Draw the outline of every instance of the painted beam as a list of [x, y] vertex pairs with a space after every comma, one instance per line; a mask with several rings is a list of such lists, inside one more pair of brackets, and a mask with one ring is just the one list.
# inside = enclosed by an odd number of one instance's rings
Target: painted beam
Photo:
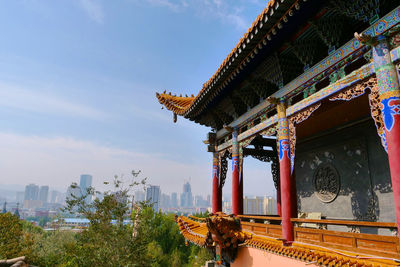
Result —
[[247, 148], [243, 148], [243, 153], [244, 155], [255, 156], [260, 156], [275, 157], [277, 156], [277, 152], [275, 151], [262, 150]]
[[[305, 108], [318, 102], [348, 87], [374, 74], [374, 68], [373, 63], [366, 65], [344, 77], [344, 78], [330, 85], [307, 98], [289, 107], [286, 112], [288, 117], [300, 111]], [[278, 122], [278, 117], [279, 116], [275, 115], [249, 129], [238, 136], [238, 142], [240, 142], [274, 125]], [[230, 147], [230, 144], [225, 143], [217, 147], [217, 150], [220, 151], [226, 148]]]
[[[276, 98], [280, 98], [294, 91], [302, 85], [306, 83], [330, 68], [331, 68], [350, 55], [365, 46], [360, 42], [354, 38], [338, 49], [332, 54], [289, 83], [272, 95], [271, 96]], [[400, 6], [379, 20], [363, 32], [363, 34], [374, 36], [378, 34], [381, 34], [399, 23], [400, 23]], [[272, 108], [271, 104], [265, 100], [249, 111], [245, 113], [228, 125], [234, 128], [239, 127], [245, 123], [250, 119], [256, 117], [269, 108]], [[229, 133], [224, 129], [222, 129], [217, 132], [217, 140], [222, 138]]]

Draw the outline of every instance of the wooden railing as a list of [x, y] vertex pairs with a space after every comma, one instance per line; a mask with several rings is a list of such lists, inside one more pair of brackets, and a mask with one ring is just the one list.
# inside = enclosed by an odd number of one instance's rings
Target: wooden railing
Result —
[[282, 219], [281, 217], [277, 216], [268, 216], [250, 215], [238, 215], [241, 221], [246, 221], [255, 223], [274, 224], [280, 224]]
[[242, 229], [247, 230], [251, 232], [256, 234], [265, 235], [277, 238], [281, 238], [282, 236], [281, 217], [275, 216], [268, 216], [246, 215], [238, 215], [241, 221]]
[[360, 232], [360, 227], [377, 228], [381, 228], [390, 229], [393, 233], [393, 235], [397, 235], [397, 224], [390, 222], [376, 222], [362, 221], [340, 220], [315, 219], [293, 218], [290, 220], [297, 226], [301, 227], [302, 224], [307, 224], [305, 225], [313, 224], [317, 226], [311, 228], [327, 229], [327, 225], [341, 225], [346, 226], [350, 228], [350, 232]]
[[[321, 246], [332, 249], [392, 258], [400, 259], [400, 252], [399, 239], [397, 235], [397, 224], [389, 222], [372, 222], [344, 220], [332, 220], [320, 219], [322, 220], [294, 218], [290, 220], [294, 223], [294, 238], [296, 242], [301, 242]], [[247, 230], [255, 234], [268, 236], [276, 238], [282, 238], [281, 217], [265, 216], [240, 215], [242, 230]], [[389, 229], [393, 235], [384, 235], [360, 233], [360, 230], [364, 227], [378, 229]], [[346, 226], [348, 231], [327, 230], [329, 225]]]

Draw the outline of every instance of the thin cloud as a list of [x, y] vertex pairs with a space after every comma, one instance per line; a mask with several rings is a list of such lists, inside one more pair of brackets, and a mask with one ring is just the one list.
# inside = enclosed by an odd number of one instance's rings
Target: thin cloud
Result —
[[13, 85], [0, 83], [0, 107], [12, 108], [26, 111], [49, 114], [78, 117], [83, 117], [91, 119], [102, 120], [108, 117], [108, 114], [87, 105], [81, 104], [55, 96], [32, 90], [30, 90]]
[[249, 27], [249, 23], [240, 15], [237, 13], [232, 13], [220, 11], [217, 11], [215, 14], [222, 22], [232, 24], [239, 30], [241, 31], [245, 30]]
[[[155, 7], [167, 8], [174, 12], [191, 12], [202, 18], [207, 19], [214, 19], [219, 20], [223, 23], [232, 25], [236, 28], [241, 31], [246, 30], [250, 25], [251, 21], [247, 21], [242, 13], [244, 6], [248, 4], [248, 0], [244, 1], [235, 2], [235, 5], [230, 4], [229, 1], [215, 0], [199, 0], [187, 1], [183, 0], [179, 1], [165, 0], [131, 0], [131, 2], [138, 4], [145, 5], [149, 5]], [[259, 0], [253, 0], [250, 2], [254, 5], [260, 5]]]
[[180, 10], [182, 6], [179, 4], [172, 3], [171, 1], [167, 0], [146, 0], [149, 4], [155, 6], [166, 7], [176, 12]]
[[160, 154], [140, 153], [128, 150], [97, 144], [92, 142], [65, 137], [51, 137], [29, 136], [0, 132], [0, 146], [2, 150], [0, 157], [0, 184], [14, 183], [23, 185], [33, 183], [64, 189], [73, 181], [78, 181], [80, 174], [85, 173], [93, 174], [94, 180], [94, 185], [100, 189], [103, 181], [112, 179], [114, 175], [124, 174], [126, 179], [130, 178], [129, 174], [133, 170], [141, 170], [145, 177], [149, 177], [148, 183], [160, 185], [163, 192], [179, 192], [185, 179], [191, 177], [194, 190], [203, 194], [211, 189], [209, 181], [211, 166], [206, 166], [186, 164], [171, 160], [165, 155]]
[[244, 31], [249, 27], [251, 22], [246, 20], [243, 14], [244, 5], [248, 4], [248, 2], [240, 3], [235, 2], [235, 5], [230, 4], [228, 1], [216, 0], [197, 0], [197, 5], [195, 5], [197, 15], [206, 18], [213, 18], [219, 20], [225, 24], [230, 24], [234, 26], [240, 31]]
[[100, 4], [100, 3], [93, 0], [79, 0], [79, 3], [82, 9], [86, 12], [90, 19], [91, 19], [97, 23], [102, 24], [104, 23], [104, 13], [103, 8]]
[[153, 7], [167, 8], [172, 11], [175, 12], [180, 12], [182, 11], [189, 6], [188, 2], [186, 0], [176, 1], [175, 2], [170, 0], [130, 0], [130, 2], [131, 2], [142, 5], [149, 5]]

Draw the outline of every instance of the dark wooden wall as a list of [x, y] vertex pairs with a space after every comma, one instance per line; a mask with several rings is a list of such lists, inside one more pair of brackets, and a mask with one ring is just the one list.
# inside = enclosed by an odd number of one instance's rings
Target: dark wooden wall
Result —
[[[394, 222], [395, 218], [388, 160], [387, 155], [382, 146], [372, 119], [366, 118], [359, 122], [339, 130], [332, 131], [304, 141], [299, 140], [296, 148], [295, 169], [299, 212], [320, 212], [325, 218]], [[340, 183], [340, 189], [336, 198], [330, 202], [321, 201], [316, 190], [315, 180], [318, 170], [328, 165], [336, 170]], [[331, 187], [335, 187], [335, 181], [333, 181]], [[331, 176], [336, 174], [325, 174], [325, 176]], [[322, 196], [330, 195], [322, 192]], [[336, 180], [332, 178], [325, 178], [330, 180]], [[318, 176], [324, 177], [323, 173]]]

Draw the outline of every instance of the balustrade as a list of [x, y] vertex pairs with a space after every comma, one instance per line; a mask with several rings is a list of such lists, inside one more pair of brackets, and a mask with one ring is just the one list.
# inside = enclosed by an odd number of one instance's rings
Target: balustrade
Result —
[[[400, 249], [397, 228], [397, 224], [393, 222], [377, 222], [327, 219], [314, 219], [292, 218], [291, 221], [294, 225], [294, 241], [297, 242], [312, 244], [321, 246], [335, 250], [336, 249], [358, 253], [362, 253], [384, 257], [400, 258]], [[257, 235], [263, 235], [279, 239], [282, 239], [282, 234], [281, 217], [273, 216], [241, 215], [239, 217], [241, 221], [242, 229]], [[365, 233], [361, 233], [363, 229], [388, 229], [392, 235], [382, 235]], [[328, 230], [328, 226], [345, 226], [348, 231]]]

